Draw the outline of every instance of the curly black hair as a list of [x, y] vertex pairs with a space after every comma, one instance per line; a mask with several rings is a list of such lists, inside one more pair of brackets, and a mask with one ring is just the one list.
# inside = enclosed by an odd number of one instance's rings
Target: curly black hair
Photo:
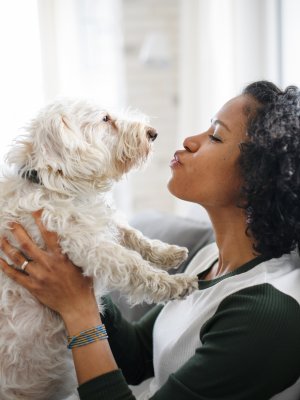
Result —
[[242, 95], [249, 96], [250, 101], [254, 106], [248, 116], [247, 132], [248, 140], [241, 144], [240, 164], [243, 180], [242, 197], [245, 201], [244, 206], [247, 217], [247, 231], [255, 240], [254, 250], [258, 253], [271, 257], [278, 257], [295, 249], [300, 249], [300, 90], [295, 86], [289, 86], [283, 91], [271, 82], [265, 81], [260, 81], [249, 84], [243, 91]]

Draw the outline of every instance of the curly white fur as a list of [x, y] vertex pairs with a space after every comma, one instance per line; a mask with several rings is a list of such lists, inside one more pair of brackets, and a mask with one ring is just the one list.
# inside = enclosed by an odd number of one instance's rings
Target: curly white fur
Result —
[[[159, 302], [183, 297], [197, 288], [197, 279], [180, 274], [172, 276], [163, 270], [180, 264], [187, 256], [187, 250], [155, 240], [149, 240], [128, 225], [117, 213], [109, 201], [109, 194], [113, 183], [129, 170], [142, 164], [150, 154], [155, 131], [147, 125], [147, 120], [134, 120], [113, 116], [93, 105], [83, 102], [62, 101], [54, 103], [41, 111], [28, 127], [26, 135], [19, 137], [7, 157], [8, 163], [13, 167], [11, 172], [5, 176], [0, 184], [0, 234], [5, 235], [16, 245], [9, 231], [9, 222], [18, 220], [27, 230], [40, 247], [44, 244], [31, 215], [33, 211], [43, 209], [42, 220], [47, 229], [59, 233], [61, 248], [75, 264], [81, 267], [84, 274], [94, 278], [96, 296], [100, 297], [111, 289], [118, 289], [127, 295], [131, 302]], [[66, 347], [66, 335], [63, 323], [59, 316], [35, 300], [27, 291], [0, 272], [0, 400], [56, 400], [68, 397], [76, 399], [76, 381], [70, 353]], [[39, 182], [32, 182], [29, 177], [33, 170]]]

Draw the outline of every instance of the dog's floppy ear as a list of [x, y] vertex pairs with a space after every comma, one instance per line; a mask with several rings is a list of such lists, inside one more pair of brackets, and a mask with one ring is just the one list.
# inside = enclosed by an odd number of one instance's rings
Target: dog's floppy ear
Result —
[[71, 119], [69, 119], [67, 115], [62, 115], [61, 118], [62, 124], [63, 124], [61, 128], [62, 129], [60, 138], [62, 143], [65, 148], [71, 150], [69, 151], [75, 150], [81, 148], [84, 144], [83, 138], [80, 132], [78, 127], [73, 123], [72, 124]]
[[14, 164], [19, 169], [24, 171], [33, 169], [38, 171], [45, 170], [62, 171], [69, 163], [69, 168], [73, 158], [77, 158], [79, 153], [85, 149], [86, 145], [78, 127], [72, 123], [70, 118], [66, 115], [61, 115], [58, 111], [49, 116], [43, 115], [41, 119], [39, 117], [34, 120], [25, 128], [26, 132], [24, 135], [17, 137], [13, 146], [7, 155], [6, 159], [9, 164]]
[[60, 113], [56, 113], [50, 117], [50, 118], [33, 123], [30, 130], [32, 142], [31, 162], [37, 170], [43, 170], [47, 169], [56, 172], [58, 171], [67, 172], [66, 167], [70, 169], [74, 158], [77, 158], [77, 153], [83, 150], [86, 145], [80, 132], [80, 129], [71, 120], [67, 115], [61, 115]]
[[20, 176], [27, 177], [33, 171], [37, 175], [38, 181], [49, 188], [60, 191], [64, 188], [72, 191], [89, 183], [94, 184], [95, 177], [105, 176], [103, 168], [107, 164], [111, 154], [105, 144], [101, 142], [101, 146], [96, 146], [88, 142], [77, 119], [72, 115], [65, 111], [55, 107], [51, 108], [47, 107], [46, 111], [42, 111], [38, 116], [27, 128], [27, 134], [18, 138], [8, 155], [7, 160], [9, 164], [15, 164]]
[[[105, 176], [105, 172], [102, 166], [107, 166], [110, 158], [110, 153], [107, 147], [101, 142], [102, 146], [96, 146], [87, 141], [81, 127], [77, 121], [70, 117], [64, 114], [52, 122], [51, 130], [43, 132], [37, 143], [33, 144], [35, 151], [37, 170], [40, 175], [42, 182], [50, 188], [57, 190], [59, 186], [63, 186], [66, 191], [68, 187], [71, 191], [85, 191], [84, 186], [90, 184], [95, 185], [95, 177]], [[107, 184], [101, 180], [100, 186], [104, 186]]]

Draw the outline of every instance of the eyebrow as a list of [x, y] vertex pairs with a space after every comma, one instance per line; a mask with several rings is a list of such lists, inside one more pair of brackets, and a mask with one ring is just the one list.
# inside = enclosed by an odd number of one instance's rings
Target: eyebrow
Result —
[[228, 131], [230, 132], [230, 130], [228, 126], [222, 121], [218, 119], [211, 119], [211, 123], [214, 125], [218, 124], [222, 126]]

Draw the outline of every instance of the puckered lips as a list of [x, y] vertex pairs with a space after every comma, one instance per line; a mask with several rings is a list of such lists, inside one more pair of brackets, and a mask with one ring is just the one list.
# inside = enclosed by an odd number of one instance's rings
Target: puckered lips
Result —
[[173, 168], [180, 167], [178, 166], [182, 165], [179, 158], [178, 152], [175, 152], [175, 153], [172, 160], [170, 162], [170, 167]]

